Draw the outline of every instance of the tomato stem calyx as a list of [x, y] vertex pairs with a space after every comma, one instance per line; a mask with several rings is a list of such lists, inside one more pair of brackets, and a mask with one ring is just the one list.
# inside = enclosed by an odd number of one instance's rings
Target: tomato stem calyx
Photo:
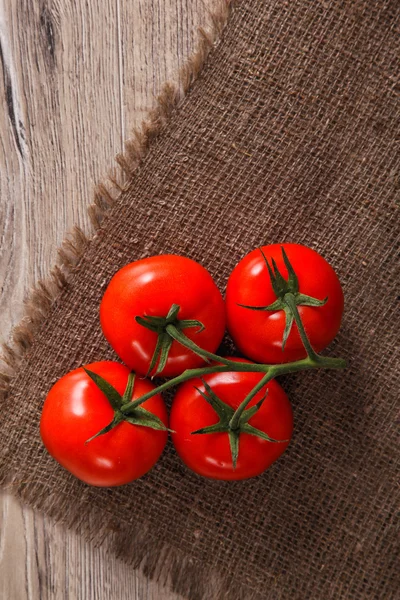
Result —
[[[277, 440], [272, 438], [262, 431], [248, 424], [248, 422], [258, 411], [261, 407], [268, 393], [267, 391], [260, 400], [255, 405], [248, 409], [244, 409], [243, 403], [239, 406], [242, 408], [239, 413], [219, 398], [205, 380], [201, 379], [206, 391], [203, 391], [197, 387], [195, 388], [201, 396], [210, 404], [217, 414], [219, 418], [219, 422], [192, 432], [192, 435], [228, 432], [233, 469], [236, 468], [239, 451], [239, 442], [241, 433], [245, 433], [259, 437], [267, 441], [277, 443], [283, 443], [289, 440]], [[255, 393], [251, 395], [250, 401], [259, 390], [257, 389]], [[247, 401], [248, 395], [245, 400]]]
[[168, 430], [160, 418], [140, 406], [135, 407], [129, 414], [124, 414], [123, 407], [127, 404], [132, 405], [132, 398], [135, 380], [135, 373], [131, 372], [128, 377], [126, 388], [122, 396], [108, 381], [96, 373], [84, 368], [84, 370], [88, 376], [106, 397], [114, 411], [114, 416], [110, 423], [85, 442], [87, 444], [99, 436], [107, 433], [123, 421], [125, 421], [133, 425], [137, 425], [147, 427], [158, 430]]
[[188, 319], [184, 320], [178, 319], [178, 314], [180, 310], [180, 306], [173, 303], [166, 317], [158, 316], [136, 316], [135, 319], [138, 324], [152, 331], [157, 334], [157, 339], [155, 348], [147, 373], [148, 377], [151, 373], [153, 377], [161, 373], [166, 365], [170, 349], [174, 340], [168, 333], [168, 326], [172, 325], [178, 330], [196, 327], [199, 333], [205, 329], [204, 325], [200, 321]]
[[[280, 272], [273, 257], [271, 260], [272, 268], [261, 247], [259, 248], [267, 268], [272, 288], [278, 299], [267, 306], [252, 306], [239, 304], [242, 308], [259, 311], [269, 311], [273, 312], [283, 310], [285, 314], [285, 327], [282, 342], [282, 351], [284, 351], [286, 343], [295, 320], [304, 344], [303, 336], [301, 333], [298, 321], [300, 319], [297, 306], [306, 306], [319, 307], [324, 305], [328, 301], [327, 297], [322, 300], [300, 293], [298, 277], [293, 268], [283, 247], [281, 247], [282, 255], [284, 263], [288, 272], [288, 279], [286, 280]], [[296, 312], [299, 319], [296, 318], [295, 312]], [[308, 345], [311, 347], [309, 343], [307, 338]], [[290, 302], [287, 301], [290, 297]]]

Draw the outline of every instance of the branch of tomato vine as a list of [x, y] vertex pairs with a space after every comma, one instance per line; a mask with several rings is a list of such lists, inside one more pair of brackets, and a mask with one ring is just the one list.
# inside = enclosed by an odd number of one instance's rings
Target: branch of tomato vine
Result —
[[313, 352], [313, 356], [308, 356], [304, 359], [290, 363], [278, 364], [271, 365], [232, 361], [209, 352], [199, 347], [182, 332], [177, 329], [172, 325], [168, 325], [167, 332], [176, 341], [206, 359], [215, 361], [220, 364], [187, 370], [180, 375], [165, 382], [134, 401], [124, 404], [120, 409], [123, 414], [127, 415], [150, 398], [195, 377], [201, 377], [208, 374], [223, 372], [256, 372], [265, 373], [263, 378], [245, 399], [234, 414], [233, 419], [238, 420], [243, 411], [254, 396], [267, 382], [278, 376], [303, 370], [317, 368], [342, 369], [346, 367], [346, 362], [340, 358], [322, 357]]

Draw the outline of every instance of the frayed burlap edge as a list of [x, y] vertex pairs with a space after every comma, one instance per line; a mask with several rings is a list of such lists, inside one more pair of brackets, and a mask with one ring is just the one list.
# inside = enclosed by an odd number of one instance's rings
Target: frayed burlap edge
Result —
[[[22, 501], [29, 500], [29, 504], [49, 516], [57, 519], [57, 523], [78, 533], [95, 547], [101, 546], [124, 562], [141, 571], [144, 575], [189, 600], [263, 600], [263, 596], [247, 587], [245, 581], [239, 584], [234, 576], [221, 575], [217, 570], [193, 560], [190, 556], [186, 555], [177, 548], [167, 543], [161, 543], [155, 537], [151, 527], [146, 521], [126, 522], [121, 523], [118, 519], [117, 507], [112, 507], [106, 517], [106, 525], [104, 512], [92, 512], [84, 513], [72, 510], [70, 497], [66, 494], [61, 498], [44, 487], [39, 501], [38, 497], [32, 502], [28, 486], [23, 482], [18, 482], [18, 496]], [[12, 484], [5, 489], [11, 489]]]
[[[13, 328], [8, 342], [2, 345], [0, 357], [0, 402], [4, 402], [8, 395], [12, 381], [33, 343], [38, 331], [50, 314], [53, 304], [69, 285], [72, 276], [87, 248], [98, 232], [108, 211], [128, 189], [134, 177], [135, 172], [154, 141], [165, 128], [173, 112], [184, 98], [199, 75], [211, 50], [215, 47], [232, 11], [236, 0], [223, 0], [220, 10], [210, 15], [210, 24], [207, 29], [200, 28], [198, 47], [179, 72], [176, 83], [165, 84], [155, 106], [139, 129], [133, 131], [132, 138], [125, 143], [125, 153], [116, 156], [117, 166], [103, 183], [97, 185], [94, 192], [94, 202], [87, 207], [92, 227], [88, 234], [76, 225], [67, 235], [58, 251], [58, 260], [46, 279], [38, 282], [25, 302], [23, 319]], [[56, 515], [54, 508], [54, 498], [45, 491], [34, 499], [30, 495], [28, 486], [18, 480], [18, 475], [2, 472], [0, 476], [0, 484], [3, 489], [15, 494], [19, 499], [54, 518], [62, 525], [80, 533], [95, 546], [103, 545], [118, 557], [161, 584], [169, 586], [176, 592], [192, 600], [204, 600], [229, 598], [233, 600], [259, 600], [259, 595], [237, 586], [237, 582], [221, 575], [195, 562], [175, 548], [157, 542], [146, 523], [132, 524], [120, 531], [117, 521], [114, 528], [104, 527], [104, 515], [81, 515], [71, 511], [67, 497], [61, 506], [58, 498]]]
[[87, 234], [76, 226], [67, 235], [58, 251], [58, 262], [51, 270], [47, 279], [39, 281], [24, 304], [24, 315], [19, 324], [14, 327], [7, 343], [2, 344], [0, 358], [0, 402], [7, 396], [11, 381], [27, 352], [32, 345], [35, 335], [48, 316], [54, 302], [68, 285], [71, 276], [88, 246], [100, 228], [108, 211], [127, 190], [132, 181], [135, 172], [154, 141], [164, 129], [171, 115], [186, 95], [199, 74], [210, 52], [217, 42], [228, 20], [234, 0], [222, 0], [222, 4], [218, 11], [210, 15], [210, 26], [206, 29], [200, 28], [198, 46], [195, 52], [187, 61], [178, 74], [176, 83], [165, 84], [155, 106], [139, 129], [134, 130], [131, 138], [125, 144], [125, 152], [116, 156], [117, 165], [104, 182], [97, 185], [94, 192], [94, 201], [88, 208], [92, 230]]

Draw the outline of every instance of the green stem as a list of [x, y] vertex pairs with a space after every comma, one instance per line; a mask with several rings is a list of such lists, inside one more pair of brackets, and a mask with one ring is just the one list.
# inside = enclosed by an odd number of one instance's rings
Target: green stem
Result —
[[246, 408], [251, 401], [255, 396], [269, 381], [275, 377], [275, 368], [271, 366], [271, 368], [254, 387], [244, 399], [235, 412], [232, 417], [230, 421], [230, 428], [234, 431], [238, 429], [240, 418]]
[[191, 350], [196, 354], [207, 360], [211, 360], [228, 365], [234, 366], [237, 363], [226, 358], [217, 355], [207, 351], [198, 346], [195, 342], [188, 338], [183, 332], [178, 329], [172, 324], [166, 326], [166, 332], [176, 341], [185, 347]]
[[[268, 374], [268, 380], [274, 377], [303, 370], [322, 367], [330, 369], [340, 369], [345, 368], [346, 363], [342, 358], [318, 357], [318, 362], [308, 357], [295, 362], [275, 365], [248, 363], [224, 360], [230, 364], [218, 364], [218, 365], [186, 370], [180, 375], [163, 383], [163, 384], [148, 392], [133, 402], [129, 402], [123, 405], [120, 410], [123, 414], [127, 415], [150, 398], [182, 383], [193, 378], [198, 378], [208, 374], [224, 372], [256, 372]], [[221, 362], [221, 356], [216, 358]]]
[[289, 308], [293, 316], [295, 321], [303, 344], [309, 357], [318, 362], [320, 358], [312, 347], [304, 328], [296, 303], [294, 296], [292, 293], [285, 294], [283, 299], [286, 304]]
[[[147, 400], [152, 397], [184, 382], [190, 379], [203, 376], [209, 374], [224, 372], [232, 372], [233, 368], [231, 365], [224, 365], [219, 364], [219, 365], [194, 369], [188, 369], [178, 376], [165, 382], [156, 388], [148, 392], [133, 402], [126, 403], [120, 409], [124, 414], [128, 414]], [[252, 364], [235, 362], [233, 363], [235, 371], [250, 372], [265, 372], [266, 365]]]
[[317, 368], [342, 369], [346, 367], [346, 360], [338, 358], [323, 357], [318, 355], [313, 351], [314, 356], [309, 356], [305, 359], [295, 362], [277, 365], [270, 365], [264, 376], [249, 393], [244, 399], [234, 413], [230, 422], [231, 429], [234, 430], [238, 427], [241, 416], [253, 398], [269, 381], [278, 376], [291, 373], [302, 370]]

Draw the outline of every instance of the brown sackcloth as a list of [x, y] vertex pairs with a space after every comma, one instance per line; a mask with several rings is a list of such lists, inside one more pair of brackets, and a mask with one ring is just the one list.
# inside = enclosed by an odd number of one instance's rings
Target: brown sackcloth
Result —
[[[398, 90], [400, 5], [398, 1], [244, 0], [236, 5], [221, 39], [192, 88], [159, 135], [153, 135], [148, 152], [86, 250], [67, 287], [62, 291], [13, 380], [1, 412], [1, 480], [21, 498], [97, 542], [104, 542], [127, 561], [142, 565], [149, 577], [170, 577], [174, 588], [190, 599], [395, 599], [398, 583], [396, 510], [399, 498], [395, 418], [399, 379], [399, 150], [400, 118]], [[337, 270], [345, 291], [346, 307], [342, 330], [329, 352], [350, 360], [346, 372], [313, 371], [282, 380], [295, 408], [295, 435], [289, 450], [266, 474], [248, 482], [225, 483], [205, 480], [187, 471], [170, 446], [151, 473], [136, 483], [117, 489], [95, 489], [78, 482], [50, 458], [40, 443], [38, 427], [42, 403], [53, 382], [71, 369], [88, 362], [114, 356], [101, 334], [98, 316], [99, 301], [112, 274], [126, 262], [157, 253], [181, 253], [196, 259], [209, 269], [223, 291], [234, 263], [259, 244], [294, 240], [319, 250]]]

